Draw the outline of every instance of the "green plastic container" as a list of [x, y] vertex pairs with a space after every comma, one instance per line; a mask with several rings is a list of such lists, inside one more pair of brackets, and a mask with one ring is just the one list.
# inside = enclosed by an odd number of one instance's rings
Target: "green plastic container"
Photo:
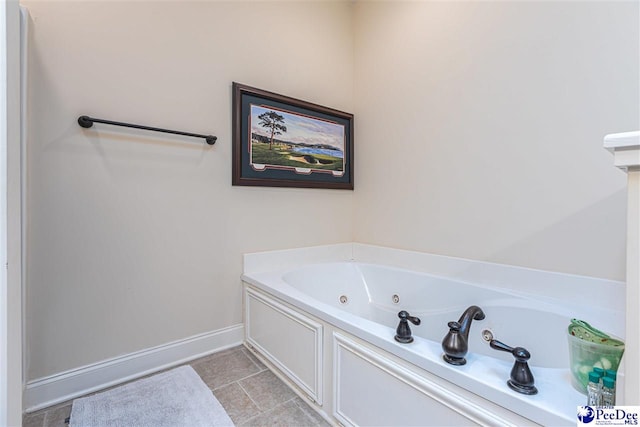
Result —
[[572, 375], [573, 384], [576, 389], [586, 394], [587, 386], [589, 380], [588, 375], [595, 368], [600, 368], [606, 370], [617, 371], [625, 349], [624, 342], [592, 327], [592, 326], [585, 322], [573, 318], [568, 328], [568, 333], [570, 364]]

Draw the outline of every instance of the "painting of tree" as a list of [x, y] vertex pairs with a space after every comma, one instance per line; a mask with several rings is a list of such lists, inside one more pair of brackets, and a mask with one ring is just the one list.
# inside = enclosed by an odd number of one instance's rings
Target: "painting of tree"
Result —
[[269, 111], [257, 116], [260, 120], [259, 125], [269, 130], [271, 134], [270, 139], [269, 149], [272, 150], [273, 141], [275, 135], [280, 135], [284, 132], [287, 132], [287, 128], [284, 124], [284, 117], [274, 111]]

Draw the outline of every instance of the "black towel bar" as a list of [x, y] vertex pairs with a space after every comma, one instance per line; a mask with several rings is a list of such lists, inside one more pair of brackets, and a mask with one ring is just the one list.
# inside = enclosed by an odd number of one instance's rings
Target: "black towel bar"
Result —
[[94, 118], [85, 115], [78, 117], [78, 123], [81, 127], [86, 128], [92, 127], [94, 122], [113, 125], [160, 132], [181, 135], [193, 137], [204, 138], [207, 144], [211, 145], [215, 144], [217, 138], [216, 136], [199, 134], [192, 133], [158, 128], [134, 124], [113, 121]]

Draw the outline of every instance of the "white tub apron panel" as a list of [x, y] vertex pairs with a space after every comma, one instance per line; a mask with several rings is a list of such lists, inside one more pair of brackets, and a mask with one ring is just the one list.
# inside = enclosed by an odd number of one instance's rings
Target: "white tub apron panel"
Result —
[[246, 290], [246, 339], [249, 344], [258, 349], [273, 364], [284, 373], [312, 399], [322, 405], [322, 366], [320, 362], [322, 351], [322, 325], [266, 296], [251, 289]]

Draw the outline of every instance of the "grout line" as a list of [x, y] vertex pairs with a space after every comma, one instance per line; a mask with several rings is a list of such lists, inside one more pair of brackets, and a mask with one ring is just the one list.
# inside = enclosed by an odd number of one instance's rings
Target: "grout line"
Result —
[[247, 356], [247, 357], [256, 368], [258, 368], [258, 372], [262, 372], [267, 370], [267, 367], [263, 364], [261, 368], [256, 362], [255, 360], [252, 360], [256, 357], [254, 356], [244, 354]]
[[259, 370], [259, 372], [262, 372], [268, 369], [265, 364], [261, 363], [262, 367], [256, 363], [255, 359], [256, 360], [260, 361], [253, 353], [252, 351], [245, 347], [243, 347], [242, 350], [243, 352], [249, 359]]
[[[244, 421], [243, 422], [239, 427], [245, 426], [249, 426], [253, 425], [252, 422], [255, 419], [263, 413], [259, 413], [259, 414], [253, 416]], [[237, 425], [236, 427], [238, 427]]]
[[[244, 426], [250, 426], [252, 421], [258, 417], [272, 412], [288, 403], [292, 402], [295, 408], [302, 412], [304, 417], [308, 420], [308, 426], [318, 426], [319, 424], [316, 420], [309, 415], [305, 409], [301, 407], [302, 406], [295, 401], [299, 398], [297, 395], [292, 398], [281, 403], [248, 419], [241, 424]], [[301, 398], [300, 400], [305, 403]]]
[[[265, 412], [257, 403], [251, 396], [247, 391], [240, 383], [238, 380], [237, 382], [236, 382], [241, 389], [247, 396], [256, 407], [257, 408], [259, 409], [260, 413], [259, 415]], [[253, 418], [256, 416], [252, 417]]]
[[[296, 398], [291, 399], [283, 402], [267, 410], [265, 410], [254, 416], [244, 421], [242, 425], [246, 425], [249, 426], [253, 424], [249, 423], [256, 418], [274, 411], [278, 408], [289, 402], [290, 402]], [[251, 398], [247, 392], [247, 396], [253, 401]]]
[[211, 388], [212, 392], [214, 390], [217, 390], [223, 387], [225, 387], [237, 382], [242, 381], [249, 378], [264, 372], [265, 371], [260, 371], [248, 375], [246, 376], [233, 381], [226, 384], [221, 385], [214, 388]]
[[[304, 400], [298, 396], [299, 400], [299, 401], [294, 402], [294, 403], [304, 414], [310, 421], [312, 426], [318, 426], [319, 424], [317, 420], [308, 412], [313, 411], [315, 414], [315, 412]], [[291, 400], [295, 400], [295, 397], [294, 399]]]

